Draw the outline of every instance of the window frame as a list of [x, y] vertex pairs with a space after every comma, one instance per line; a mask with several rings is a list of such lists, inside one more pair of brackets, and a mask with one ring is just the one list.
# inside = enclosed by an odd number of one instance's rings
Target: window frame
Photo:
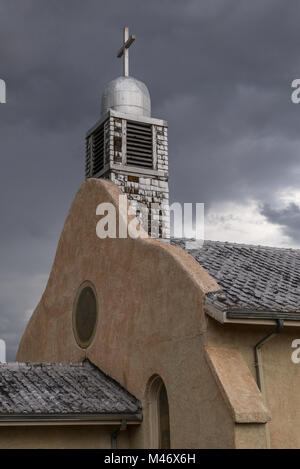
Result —
[[[97, 293], [95, 288], [93, 284], [89, 281], [84, 281], [80, 286], [77, 291], [75, 299], [73, 305], [72, 320], [72, 324], [74, 337], [78, 346], [83, 349], [90, 347], [94, 340], [96, 333], [99, 320], [99, 303]], [[92, 333], [88, 340], [84, 342], [81, 339], [78, 333], [76, 323], [76, 316], [79, 299], [82, 293], [86, 288], [90, 288], [93, 292], [95, 298], [96, 306], [96, 317]]]

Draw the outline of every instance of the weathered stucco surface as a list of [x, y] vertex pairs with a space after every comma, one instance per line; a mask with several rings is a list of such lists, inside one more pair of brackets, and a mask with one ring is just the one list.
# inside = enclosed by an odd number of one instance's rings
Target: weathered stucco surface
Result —
[[[0, 449], [74, 449], [78, 448], [87, 449], [102, 449], [109, 448], [111, 444], [111, 434], [116, 431], [118, 427], [114, 426], [103, 426], [93, 425], [91, 426], [77, 425], [70, 426], [66, 425], [61, 425], [57, 426], [54, 425], [50, 426], [18, 426], [0, 427]], [[130, 428], [129, 431], [122, 432], [118, 438], [118, 449], [124, 449], [130, 447]]]
[[236, 349], [208, 347], [206, 349], [207, 358], [211, 369], [219, 384], [223, 394], [231, 410], [235, 422], [240, 423], [265, 423], [272, 418], [265, 405], [261, 394], [240, 352]]
[[[117, 208], [119, 191], [114, 184], [102, 180], [90, 179], [82, 185], [73, 203], [64, 227], [46, 290], [30, 321], [21, 341], [17, 357], [18, 361], [81, 361], [86, 357], [118, 381], [143, 402], [144, 422], [137, 428], [131, 430], [130, 447], [151, 447], [150, 432], [149, 402], [146, 390], [150, 378], [155, 374], [161, 376], [167, 388], [170, 409], [171, 443], [173, 448], [230, 448], [238, 446], [261, 447], [261, 439], [257, 435], [265, 434], [265, 424], [246, 424], [239, 433], [229, 404], [222, 391], [222, 387], [212, 372], [205, 356], [205, 345], [218, 346], [219, 334], [210, 334], [210, 344], [207, 339], [207, 320], [203, 308], [204, 294], [219, 289], [217, 284], [193, 258], [179, 248], [148, 239], [99, 239], [96, 235], [96, 208], [100, 202], [112, 202]], [[72, 310], [78, 288], [85, 281], [92, 282], [96, 290], [99, 304], [99, 318], [93, 343], [85, 350], [81, 349], [75, 341], [72, 325]]]
[[[271, 420], [266, 426], [268, 438], [268, 445], [272, 448], [300, 448], [300, 395], [298, 391], [300, 383], [300, 364], [294, 364], [291, 359], [291, 355], [294, 350], [291, 346], [293, 340], [299, 338], [299, 328], [287, 327], [280, 334], [275, 336], [261, 348], [260, 361], [263, 374], [263, 392], [265, 405], [271, 414]], [[207, 344], [216, 347], [225, 347], [238, 349], [255, 380], [254, 353], [254, 345], [276, 327], [274, 326], [259, 326], [226, 324], [222, 325], [208, 317]]]

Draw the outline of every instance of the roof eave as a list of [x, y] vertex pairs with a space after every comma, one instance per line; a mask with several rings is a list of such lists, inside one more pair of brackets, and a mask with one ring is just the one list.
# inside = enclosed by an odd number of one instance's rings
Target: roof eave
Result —
[[286, 311], [257, 310], [243, 309], [229, 310], [231, 309], [219, 307], [210, 298], [206, 297], [205, 304], [205, 313], [222, 324], [229, 323], [263, 325], [274, 325], [278, 319], [284, 320], [285, 326], [300, 327], [300, 312]]
[[122, 421], [126, 420], [127, 424], [140, 424], [143, 419], [142, 411], [132, 414], [125, 413], [123, 414], [79, 414], [7, 414], [0, 415], [0, 426], [11, 425], [72, 425], [76, 424], [83, 425], [117, 425], [122, 423]]

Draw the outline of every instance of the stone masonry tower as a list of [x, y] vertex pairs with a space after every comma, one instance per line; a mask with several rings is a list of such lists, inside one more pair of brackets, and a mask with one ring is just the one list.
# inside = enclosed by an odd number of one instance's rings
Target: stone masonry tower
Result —
[[[86, 163], [85, 174], [86, 178], [103, 178], [108, 179], [117, 184], [130, 201], [146, 206], [148, 210], [147, 220], [141, 220], [151, 236], [167, 239], [170, 237], [169, 193], [168, 180], [168, 136], [167, 121], [151, 117], [151, 102], [149, 92], [145, 84], [129, 75], [128, 49], [135, 39], [134, 34], [129, 37], [128, 28], [124, 28], [124, 43], [117, 57], [124, 56], [124, 75], [115, 79], [108, 84], [104, 91], [102, 99], [102, 114], [100, 120], [87, 132], [86, 141]], [[156, 221], [154, 230], [151, 224], [151, 218]]]

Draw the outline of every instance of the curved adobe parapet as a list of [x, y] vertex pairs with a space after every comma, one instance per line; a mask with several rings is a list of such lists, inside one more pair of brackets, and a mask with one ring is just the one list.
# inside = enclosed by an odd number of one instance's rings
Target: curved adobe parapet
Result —
[[[150, 239], [99, 239], [96, 234], [96, 225], [100, 218], [96, 214], [96, 207], [102, 202], [110, 202], [117, 208], [120, 192], [115, 185], [104, 180], [90, 179], [82, 184], [73, 202], [63, 229], [52, 269], [46, 289], [24, 332], [17, 355], [17, 361], [66, 362], [78, 362], [87, 357], [141, 398], [144, 393], [144, 385], [152, 374], [157, 373], [168, 382], [168, 375], [177, 380], [179, 362], [184, 367], [181, 373], [182, 387], [186, 383], [187, 363], [196, 370], [206, 323], [203, 307], [204, 294], [219, 289], [218, 285], [194, 259], [181, 249]], [[98, 318], [87, 325], [87, 330], [95, 323], [96, 331], [88, 330], [88, 335], [79, 341], [73, 329], [74, 318], [80, 322], [86, 300], [89, 313], [93, 316], [96, 302], [98, 310]], [[78, 308], [74, 304], [86, 286], [82, 301]], [[87, 345], [80, 346], [81, 341]]]
[[[117, 342], [116, 331], [122, 334], [121, 340], [127, 341], [138, 333], [139, 337], [163, 339], [188, 334], [194, 334], [196, 329], [200, 330], [204, 327], [203, 312], [201, 306], [202, 293], [218, 290], [218, 285], [193, 258], [179, 248], [167, 245], [151, 239], [99, 239], [96, 234], [96, 225], [99, 218], [96, 214], [96, 208], [100, 202], [111, 202], [117, 209], [120, 191], [114, 184], [103, 180], [90, 179], [82, 184], [71, 207], [59, 242], [55, 259], [46, 289], [27, 327], [20, 344], [17, 357], [18, 361], [79, 361], [91, 352], [98, 356], [97, 349], [116, 347]], [[85, 350], [78, 346], [73, 334], [72, 321], [73, 305], [79, 286], [88, 280], [95, 286], [99, 300], [99, 319], [95, 339], [89, 348]]]

